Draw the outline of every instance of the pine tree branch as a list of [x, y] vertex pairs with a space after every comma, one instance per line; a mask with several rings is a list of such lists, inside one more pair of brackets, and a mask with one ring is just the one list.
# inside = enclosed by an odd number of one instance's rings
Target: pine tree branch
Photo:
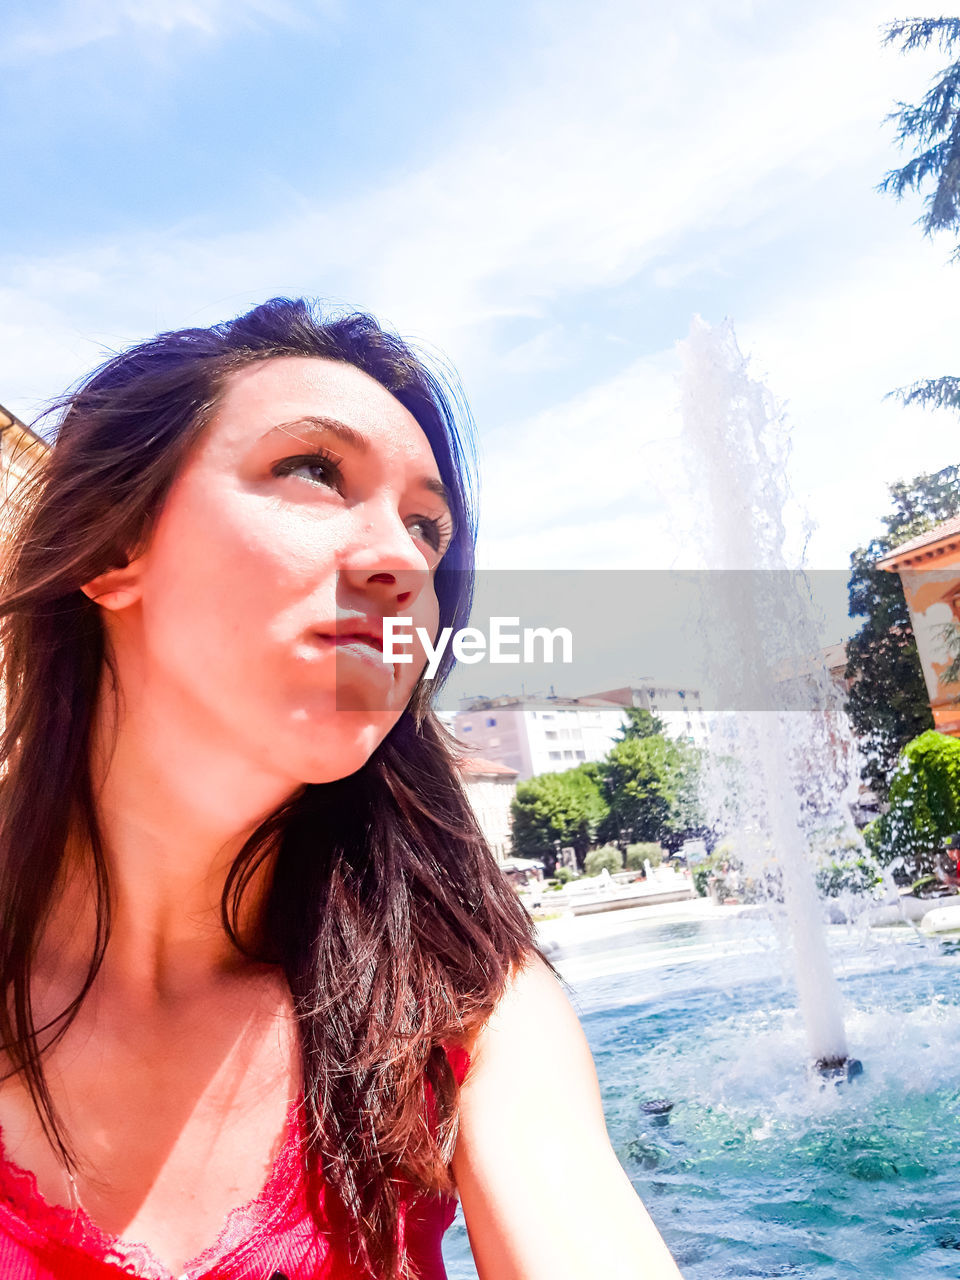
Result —
[[900, 40], [902, 52], [925, 48], [935, 39], [942, 52], [949, 52], [955, 42], [960, 41], [960, 18], [941, 17], [936, 19], [928, 18], [900, 19], [887, 24], [883, 41], [886, 45]]
[[885, 194], [892, 194], [899, 200], [907, 190], [918, 190], [923, 180], [932, 173], [937, 173], [944, 161], [947, 150], [946, 144], [942, 142], [929, 148], [913, 158], [904, 166], [889, 171], [878, 186], [878, 190]]
[[[928, 178], [934, 181], [934, 189], [924, 200], [926, 211], [918, 221], [928, 236], [939, 230], [960, 228], [960, 60], [944, 69], [918, 105], [899, 102], [887, 119], [897, 125], [897, 144], [902, 148], [909, 142], [924, 148], [904, 165], [888, 172], [877, 189], [900, 199], [908, 190], [919, 191]], [[884, 42], [900, 41], [902, 51], [926, 47], [935, 40], [946, 53], [960, 38], [960, 19], [954, 18], [900, 20], [888, 25]]]
[[917, 404], [926, 408], [947, 408], [960, 411], [960, 377], [944, 376], [939, 378], [919, 380], [910, 386], [898, 388], [888, 393], [885, 398], [898, 398], [903, 405]]

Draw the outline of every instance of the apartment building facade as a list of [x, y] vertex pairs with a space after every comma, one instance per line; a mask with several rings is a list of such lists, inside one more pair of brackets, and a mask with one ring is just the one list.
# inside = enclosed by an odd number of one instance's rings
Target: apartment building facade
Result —
[[599, 699], [575, 699], [520, 697], [504, 697], [489, 699], [474, 699], [455, 714], [453, 724], [457, 737], [487, 759], [494, 760], [516, 771], [518, 782], [543, 773], [564, 771], [585, 762], [602, 760], [618, 737], [626, 718], [622, 707]]

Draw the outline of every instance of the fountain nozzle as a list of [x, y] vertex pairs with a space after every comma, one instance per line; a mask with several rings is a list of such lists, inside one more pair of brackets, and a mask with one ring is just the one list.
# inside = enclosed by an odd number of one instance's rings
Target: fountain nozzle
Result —
[[671, 1101], [661, 1098], [657, 1098], [642, 1103], [640, 1109], [645, 1115], [649, 1117], [654, 1125], [663, 1126], [668, 1125], [670, 1114], [674, 1105]]
[[863, 1067], [860, 1060], [850, 1057], [832, 1057], [819, 1059], [814, 1063], [814, 1070], [826, 1081], [837, 1083], [844, 1083], [863, 1073]]

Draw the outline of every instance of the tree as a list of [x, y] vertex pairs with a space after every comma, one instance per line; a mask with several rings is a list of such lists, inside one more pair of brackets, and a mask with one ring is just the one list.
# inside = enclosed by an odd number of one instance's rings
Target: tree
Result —
[[686, 834], [700, 827], [699, 782], [700, 754], [696, 747], [659, 735], [640, 738], [627, 738], [615, 744], [598, 768], [610, 812], [603, 828], [610, 838], [620, 840], [626, 831], [633, 841], [659, 842], [669, 847], [678, 845]]
[[882, 520], [887, 532], [852, 554], [849, 585], [849, 613], [853, 617], [865, 614], [865, 621], [848, 643], [846, 677], [853, 682], [846, 702], [851, 722], [866, 750], [864, 774], [881, 801], [886, 795], [890, 775], [905, 744], [934, 725], [915, 639], [899, 576], [875, 567], [891, 550], [960, 512], [960, 467], [953, 466], [889, 486], [894, 510]]
[[558, 773], [543, 774], [519, 784], [512, 805], [512, 837], [514, 853], [518, 856], [543, 859], [551, 873], [555, 865], [557, 845], [575, 848], [578, 866], [582, 869], [584, 856], [596, 841], [598, 830], [607, 817], [608, 807], [599, 781], [597, 764], [585, 763], [573, 769]]
[[[915, 153], [906, 164], [887, 173], [879, 187], [899, 199], [908, 191], [919, 193], [928, 182], [934, 184], [924, 199], [925, 211], [918, 222], [928, 237], [939, 231], [960, 231], [960, 59], [945, 68], [918, 104], [901, 103], [888, 118], [896, 122], [899, 146], [914, 145]], [[885, 43], [899, 42], [903, 53], [936, 43], [945, 54], [960, 44], [960, 18], [899, 19], [887, 27]], [[915, 403], [930, 407], [948, 407], [960, 411], [960, 377], [950, 375], [920, 380], [894, 393], [906, 404]], [[960, 243], [951, 257], [960, 262]]]
[[664, 734], [664, 722], [646, 708], [630, 707], [624, 708], [627, 719], [621, 728], [617, 741], [623, 741], [631, 739], [642, 739]]

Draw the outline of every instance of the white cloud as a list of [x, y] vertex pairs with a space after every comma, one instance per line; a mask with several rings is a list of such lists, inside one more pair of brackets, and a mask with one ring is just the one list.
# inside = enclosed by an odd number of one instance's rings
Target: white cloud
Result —
[[143, 0], [64, 0], [53, 12], [48, 9], [41, 22], [35, 19], [9, 31], [0, 49], [0, 64], [12, 65], [39, 57], [53, 57], [73, 52], [101, 41], [147, 35], [154, 38], [190, 32], [207, 37], [216, 37], [231, 29], [262, 23], [302, 25], [319, 12], [330, 14], [339, 10], [339, 0], [312, 0], [305, 4], [296, 0], [164, 0], [160, 3], [150, 3]]
[[484, 567], [577, 568], [592, 564], [609, 568], [650, 568], [671, 566], [677, 554], [677, 530], [667, 531], [667, 516], [678, 479], [677, 398], [672, 352], [636, 361], [616, 376], [567, 401], [519, 422], [511, 423], [490, 439], [483, 462], [482, 516], [480, 554]]

